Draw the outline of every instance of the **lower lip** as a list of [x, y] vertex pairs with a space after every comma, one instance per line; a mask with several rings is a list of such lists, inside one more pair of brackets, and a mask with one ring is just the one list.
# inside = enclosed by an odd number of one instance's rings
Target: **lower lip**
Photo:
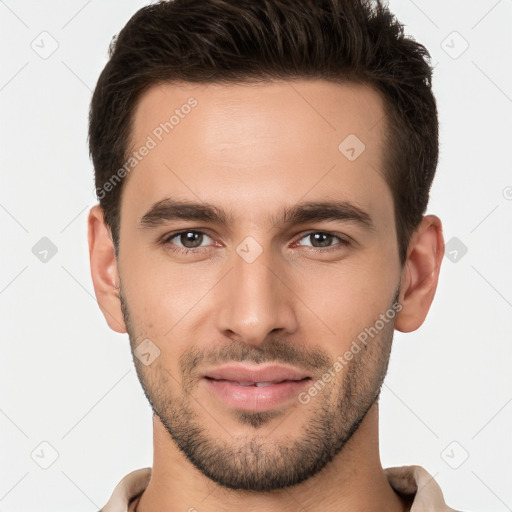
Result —
[[283, 382], [261, 387], [255, 386], [242, 386], [236, 383], [225, 380], [216, 380], [204, 378], [205, 383], [213, 393], [228, 405], [239, 410], [254, 411], [264, 411], [272, 409], [297, 396], [303, 388], [307, 386], [311, 379], [304, 379], [300, 381], [283, 381]]

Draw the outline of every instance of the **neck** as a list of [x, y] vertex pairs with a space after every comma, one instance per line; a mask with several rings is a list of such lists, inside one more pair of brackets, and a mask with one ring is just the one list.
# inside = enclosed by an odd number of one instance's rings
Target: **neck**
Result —
[[380, 462], [378, 436], [378, 402], [376, 401], [368, 412], [358, 429], [337, 456], [319, 473], [298, 485], [273, 492], [263, 493], [230, 490], [220, 486], [203, 475], [181, 453], [157, 416], [153, 416], [154, 434], [154, 455], [151, 479], [136, 508], [136, 512], [150, 512], [156, 510], [165, 510], [171, 512], [187, 510], [198, 511], [205, 509], [220, 512], [225, 512], [234, 510], [279, 512], [296, 511], [298, 507], [313, 512], [361, 512], [369, 510], [378, 510], [382, 512], [406, 512], [408, 508], [388, 482]]

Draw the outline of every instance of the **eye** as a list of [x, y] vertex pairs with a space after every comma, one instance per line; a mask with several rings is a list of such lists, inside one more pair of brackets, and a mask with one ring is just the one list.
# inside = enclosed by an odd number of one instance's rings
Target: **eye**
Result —
[[[339, 236], [332, 233], [319, 231], [315, 232], [311, 232], [307, 234], [297, 242], [308, 239], [312, 242], [309, 246], [315, 249], [328, 248], [322, 252], [325, 252], [331, 250], [337, 250], [349, 245], [349, 241]], [[332, 245], [332, 242], [338, 240], [338, 244]]]
[[[213, 241], [211, 237], [202, 231], [194, 230], [186, 230], [170, 234], [163, 239], [162, 243], [167, 249], [180, 254], [200, 253], [204, 252]], [[308, 233], [292, 245], [298, 246], [302, 240], [309, 240], [310, 244], [305, 245], [323, 252], [339, 250], [351, 244], [349, 241], [336, 234], [320, 231]], [[209, 240], [210, 244], [202, 245]]]
[[205, 239], [213, 240], [207, 234], [201, 231], [190, 230], [186, 230], [177, 233], [171, 234], [164, 239], [162, 243], [172, 251], [184, 253], [195, 252], [203, 252], [199, 250], [204, 248], [206, 246], [201, 246]]

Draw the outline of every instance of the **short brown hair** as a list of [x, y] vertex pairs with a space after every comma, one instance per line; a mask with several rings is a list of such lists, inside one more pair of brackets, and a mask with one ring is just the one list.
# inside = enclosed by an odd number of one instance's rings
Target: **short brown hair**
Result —
[[[430, 55], [423, 45], [404, 35], [403, 27], [379, 0], [164, 0], [138, 10], [110, 45], [108, 62], [100, 75], [91, 101], [89, 121], [89, 147], [94, 166], [97, 193], [126, 161], [135, 106], [144, 91], [160, 82], [227, 83], [315, 78], [338, 82], [352, 81], [371, 85], [384, 98], [387, 148], [383, 170], [393, 195], [400, 261], [404, 263], [410, 238], [425, 213], [438, 158], [438, 123], [436, 102], [431, 89]], [[98, 196], [117, 251], [119, 239], [121, 183]]]

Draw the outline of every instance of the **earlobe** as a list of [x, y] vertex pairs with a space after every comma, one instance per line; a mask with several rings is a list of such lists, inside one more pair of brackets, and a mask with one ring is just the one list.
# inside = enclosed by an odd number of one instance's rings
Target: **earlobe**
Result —
[[410, 332], [416, 330], [423, 324], [432, 303], [437, 287], [441, 264], [444, 254], [444, 241], [441, 222], [439, 218], [433, 215], [426, 215], [412, 237], [409, 245], [408, 254], [402, 273], [402, 284], [400, 292], [400, 301], [402, 308], [396, 319], [395, 328], [402, 332]]
[[94, 205], [90, 210], [88, 220], [88, 237], [91, 274], [98, 304], [110, 328], [119, 333], [127, 332], [122, 313], [120, 300], [118, 295], [119, 277], [114, 247], [110, 232], [104, 221], [103, 209], [98, 205]]

